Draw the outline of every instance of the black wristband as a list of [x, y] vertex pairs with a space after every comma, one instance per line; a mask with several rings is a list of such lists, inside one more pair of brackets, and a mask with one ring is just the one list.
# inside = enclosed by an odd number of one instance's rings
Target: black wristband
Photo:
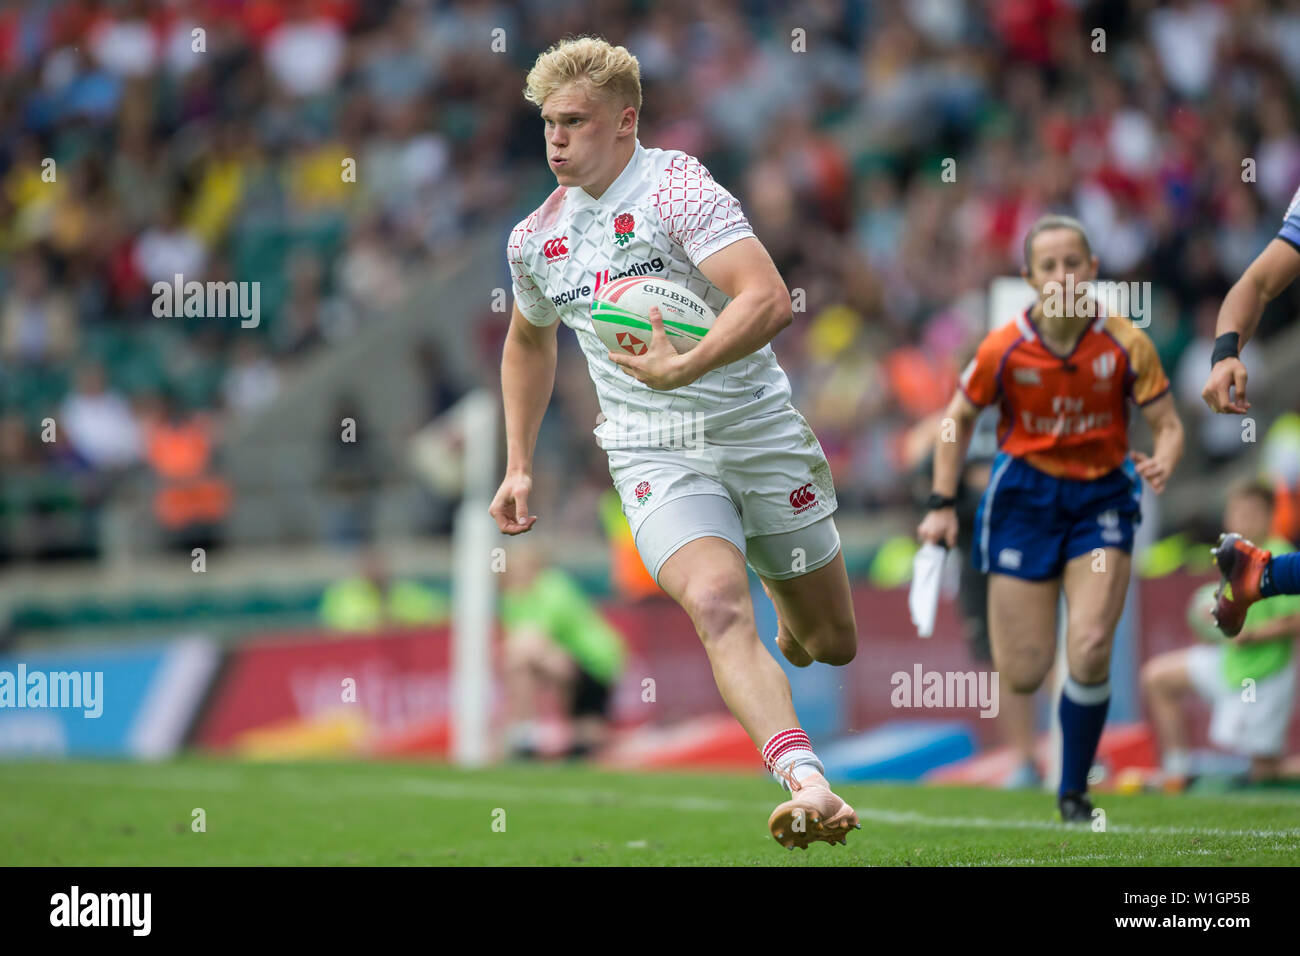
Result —
[[932, 492], [926, 501], [925, 506], [925, 510], [930, 511], [954, 506], [956, 501], [955, 497], [948, 497], [941, 495], [936, 492]]
[[1211, 361], [1212, 367], [1225, 358], [1237, 357], [1239, 353], [1239, 334], [1235, 332], [1228, 332], [1217, 337], [1215, 341]]

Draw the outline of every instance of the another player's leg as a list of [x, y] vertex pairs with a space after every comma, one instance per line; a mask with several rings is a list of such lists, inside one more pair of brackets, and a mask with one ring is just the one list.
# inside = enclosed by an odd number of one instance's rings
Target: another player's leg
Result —
[[1146, 662], [1140, 671], [1140, 682], [1155, 729], [1160, 751], [1164, 785], [1167, 790], [1178, 791], [1184, 790], [1191, 775], [1191, 763], [1186, 722], [1185, 699], [1194, 688], [1190, 666], [1192, 650], [1214, 652], [1214, 648], [1202, 648], [1172, 651], [1157, 655]]
[[748, 543], [749, 562], [758, 572], [768, 595], [776, 607], [780, 624], [778, 643], [786, 657], [799, 667], [804, 658], [833, 665], [844, 665], [853, 660], [857, 649], [857, 630], [850, 585], [833, 520], [829, 516], [814, 524], [794, 532], [752, 538]]
[[573, 666], [571, 659], [542, 632], [532, 629], [521, 629], [509, 636], [505, 643], [504, 670], [509, 716], [505, 745], [510, 756], [516, 759], [530, 759], [538, 756], [538, 698], [544, 692], [555, 687], [564, 687], [570, 679]]
[[1068, 609], [1066, 649], [1068, 667], [1059, 708], [1062, 737], [1062, 773], [1057, 795], [1062, 817], [1067, 822], [1090, 822], [1092, 807], [1087, 795], [1087, 775], [1091, 768], [1106, 719], [1110, 698], [1110, 660], [1114, 631], [1122, 613], [1130, 576], [1130, 555], [1120, 548], [1104, 548], [1099, 556], [1089, 551], [1066, 562], [1063, 581]]
[[774, 837], [786, 847], [803, 846], [815, 841], [844, 842], [847, 830], [860, 825], [852, 808], [832, 792], [806, 734], [799, 728], [786, 676], [759, 639], [753, 616], [745, 561], [736, 545], [725, 538], [710, 535], [687, 541], [662, 563], [657, 576], [658, 584], [688, 612], [704, 645], [723, 700], [763, 754], [766, 767], [791, 791], [791, 799], [777, 807], [768, 823]]
[[1015, 769], [1001, 782], [1004, 789], [1040, 789], [1044, 782], [1037, 765], [1035, 739], [1036, 693], [1023, 694], [1012, 691], [1000, 693], [1000, 708], [996, 719], [1006, 741], [1016, 754], [1017, 762]]
[[1222, 534], [1212, 552], [1221, 575], [1220, 587], [1216, 593], [1215, 620], [1224, 635], [1235, 637], [1242, 629], [1249, 607], [1258, 600], [1278, 594], [1300, 594], [1300, 552], [1272, 557], [1271, 552], [1260, 548], [1237, 533]]

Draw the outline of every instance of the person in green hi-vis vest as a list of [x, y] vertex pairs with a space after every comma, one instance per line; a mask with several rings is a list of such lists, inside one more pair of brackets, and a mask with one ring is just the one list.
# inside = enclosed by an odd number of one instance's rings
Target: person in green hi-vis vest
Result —
[[[1213, 706], [1209, 737], [1214, 746], [1251, 758], [1250, 781], [1268, 781], [1283, 775], [1286, 743], [1294, 695], [1295, 671], [1292, 642], [1300, 630], [1300, 595], [1284, 595], [1250, 606], [1242, 631], [1233, 639], [1224, 639], [1212, 617], [1215, 581], [1198, 588], [1188, 609], [1189, 628], [1207, 643], [1155, 656], [1142, 667], [1142, 684], [1161, 746], [1164, 783], [1168, 790], [1183, 790], [1194, 775], [1188, 750], [1184, 700], [1188, 691], [1194, 691]], [[1261, 542], [1275, 554], [1293, 551], [1291, 543], [1269, 534], [1274, 508], [1274, 492], [1262, 482], [1245, 482], [1230, 489], [1224, 516], [1224, 528]]]
[[324, 591], [318, 613], [322, 625], [335, 632], [376, 632], [386, 628], [441, 624], [450, 620], [451, 602], [447, 594], [426, 586], [417, 581], [392, 577], [387, 561], [381, 551], [371, 546], [360, 555], [358, 573], [333, 583]]
[[528, 542], [511, 543], [502, 580], [501, 621], [505, 636], [505, 667], [510, 719], [505, 747], [513, 758], [527, 759], [539, 756], [538, 722], [540, 697], [547, 691], [558, 692], [566, 704], [572, 723], [572, 735], [566, 754], [573, 759], [595, 755], [608, 739], [610, 696], [624, 668], [626, 653], [623, 639], [587, 597], [573, 577], [558, 567], [546, 566], [537, 548]]

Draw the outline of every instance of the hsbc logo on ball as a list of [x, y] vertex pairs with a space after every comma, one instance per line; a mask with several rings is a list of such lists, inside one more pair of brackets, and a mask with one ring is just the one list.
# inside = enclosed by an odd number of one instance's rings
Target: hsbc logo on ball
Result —
[[798, 514], [810, 509], [818, 504], [813, 484], [808, 483], [792, 491], [788, 497], [795, 514]]
[[548, 263], [554, 263], [562, 261], [568, 257], [569, 251], [566, 245], [569, 236], [561, 236], [561, 237], [549, 239], [543, 245], [543, 251]]
[[643, 340], [630, 332], [617, 332], [616, 338], [619, 345], [624, 351], [637, 356], [644, 354], [648, 347], [647, 343]]

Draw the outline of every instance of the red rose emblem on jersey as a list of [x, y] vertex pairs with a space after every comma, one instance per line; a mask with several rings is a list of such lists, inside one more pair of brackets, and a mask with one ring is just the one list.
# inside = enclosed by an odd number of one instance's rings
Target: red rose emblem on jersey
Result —
[[624, 213], [617, 216], [614, 221], [614, 239], [621, 246], [625, 245], [634, 235], [634, 229], [635, 225], [633, 216], [628, 213]]
[[650, 485], [648, 481], [642, 481], [635, 488], [635, 495], [639, 503], [643, 503], [650, 495]]

